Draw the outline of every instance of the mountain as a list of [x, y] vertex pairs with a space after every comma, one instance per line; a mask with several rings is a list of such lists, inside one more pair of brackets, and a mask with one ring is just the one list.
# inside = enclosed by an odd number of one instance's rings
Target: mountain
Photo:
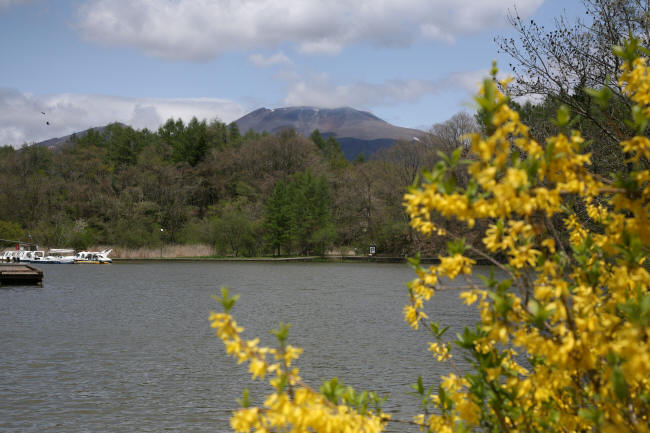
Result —
[[390, 146], [397, 140], [406, 140], [411, 141], [424, 134], [421, 130], [400, 127], [392, 125], [368, 112], [357, 110], [349, 107], [329, 109], [310, 107], [288, 107], [275, 109], [261, 108], [246, 115], [235, 121], [242, 134], [251, 129], [257, 133], [266, 132], [273, 133], [287, 129], [293, 129], [307, 137], [317, 128], [325, 138], [333, 135], [340, 144], [345, 155], [350, 161], [362, 153], [367, 157], [374, 153], [380, 148]]

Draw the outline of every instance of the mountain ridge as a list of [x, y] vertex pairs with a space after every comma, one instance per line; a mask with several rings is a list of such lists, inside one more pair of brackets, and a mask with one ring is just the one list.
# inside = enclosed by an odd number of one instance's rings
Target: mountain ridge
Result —
[[271, 109], [265, 107], [257, 109], [234, 121], [242, 133], [252, 130], [258, 133], [266, 132], [275, 133], [285, 129], [293, 129], [307, 137], [316, 129], [325, 137], [333, 136], [340, 144], [345, 156], [349, 159], [353, 159], [362, 153], [367, 157], [383, 147], [388, 147], [398, 140], [404, 140], [411, 141], [416, 140], [425, 132], [417, 129], [395, 126], [381, 119], [370, 112], [358, 110], [350, 107], [330, 108], [323, 108], [308, 106], [296, 106]]
[[369, 112], [355, 109], [350, 107], [330, 108], [323, 108], [308, 106], [296, 106], [271, 109], [264, 107], [255, 110], [234, 121], [243, 133], [251, 129], [258, 133], [265, 132], [274, 133], [284, 129], [291, 128], [304, 135], [309, 136], [314, 129], [318, 129], [323, 134], [331, 133], [336, 138], [348, 136], [368, 140], [384, 138], [401, 139], [411, 139], [425, 133], [416, 129], [396, 126], [389, 123]]

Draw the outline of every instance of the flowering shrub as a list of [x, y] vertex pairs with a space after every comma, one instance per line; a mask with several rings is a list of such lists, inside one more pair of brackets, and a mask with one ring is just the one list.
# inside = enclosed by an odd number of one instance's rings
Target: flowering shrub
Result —
[[[628, 158], [628, 171], [611, 182], [589, 173], [590, 155], [581, 152], [584, 141], [578, 131], [569, 131], [570, 118], [566, 110], [558, 112], [557, 125], [565, 132], [539, 143], [532, 139], [493, 79], [486, 80], [477, 98], [488, 135], [471, 135], [472, 160], [467, 164], [472, 178], [465, 189], [457, 186], [452, 172], [461, 162], [458, 150], [424, 175], [424, 182], [405, 195], [405, 205], [413, 227], [424, 234], [449, 236], [448, 254], [436, 265], [425, 267], [414, 261], [417, 278], [409, 284], [410, 301], [404, 309], [405, 320], [416, 330], [423, 326], [431, 332], [433, 340], [428, 346], [437, 362], [453, 363], [458, 350], [470, 361], [472, 371], [445, 376], [436, 392], [419, 382], [414, 388], [422, 396], [423, 412], [410, 422], [432, 432], [508, 431], [517, 432], [557, 431], [650, 432], [650, 274], [645, 266], [650, 244], [650, 140], [643, 135], [650, 119], [650, 72], [646, 57], [637, 57], [638, 46], [634, 40], [617, 51], [625, 61], [618, 81], [634, 104], [631, 121], [639, 135], [620, 143]], [[276, 331], [280, 349], [258, 348], [258, 340], [243, 341], [240, 328], [229, 313], [235, 299], [224, 289], [220, 300], [226, 311], [210, 318], [228, 352], [241, 362], [248, 361], [253, 377], [273, 376], [269, 381], [275, 390], [260, 408], [249, 408], [246, 395], [241, 401], [243, 408], [235, 412], [230, 424], [238, 432], [256, 431], [373, 432], [383, 430], [391, 418], [381, 411], [381, 399], [371, 393], [358, 393], [332, 379], [317, 391], [304, 384], [292, 364], [301, 350], [286, 344], [288, 326]], [[466, 304], [475, 304], [480, 312], [480, 322], [453, 341], [445, 340], [445, 328], [430, 320], [422, 308], [439, 287], [441, 277], [453, 278], [466, 277], [470, 288], [459, 295]], [[435, 225], [439, 217], [455, 218], [458, 223], [472, 228], [478, 219], [491, 221], [483, 237], [484, 249], [466, 245], [462, 238]], [[487, 259], [506, 276], [500, 280], [488, 276], [480, 285], [470, 277], [475, 260], [470, 257]]]
[[382, 400], [374, 393], [363, 392], [358, 394], [350, 387], [346, 388], [335, 379], [324, 383], [318, 392], [302, 382], [297, 368], [291, 364], [303, 350], [287, 344], [289, 325], [281, 325], [279, 330], [272, 331], [279, 341], [279, 349], [258, 346], [259, 339], [243, 340], [240, 334], [243, 330], [229, 313], [238, 296], [230, 297], [227, 287], [222, 289], [222, 297], [218, 299], [224, 308], [225, 313], [214, 313], [210, 315], [211, 326], [217, 329], [217, 336], [223, 341], [227, 353], [237, 358], [238, 363], [249, 362], [249, 370], [254, 380], [258, 377], [264, 379], [267, 375], [271, 375], [269, 382], [275, 391], [265, 400], [263, 408], [249, 407], [248, 395], [246, 390], [239, 402], [242, 408], [235, 412], [231, 420], [231, 427], [238, 432], [248, 432], [252, 429], [257, 432], [279, 431], [350, 432], [380, 432], [389, 416], [381, 413], [380, 406]]

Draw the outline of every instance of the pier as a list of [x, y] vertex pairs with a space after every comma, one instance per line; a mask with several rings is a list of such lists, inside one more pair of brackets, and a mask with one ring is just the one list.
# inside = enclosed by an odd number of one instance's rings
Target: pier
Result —
[[43, 271], [32, 266], [26, 265], [0, 264], [0, 286], [9, 285], [42, 285]]

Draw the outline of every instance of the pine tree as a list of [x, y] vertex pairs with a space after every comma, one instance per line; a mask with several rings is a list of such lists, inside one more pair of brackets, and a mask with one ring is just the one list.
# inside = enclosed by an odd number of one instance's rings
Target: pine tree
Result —
[[283, 247], [288, 254], [290, 253], [290, 231], [291, 219], [289, 201], [286, 184], [280, 180], [275, 186], [271, 195], [266, 204], [265, 213], [265, 221], [264, 226], [266, 234], [265, 239], [269, 248], [273, 251], [274, 255], [280, 255]]

